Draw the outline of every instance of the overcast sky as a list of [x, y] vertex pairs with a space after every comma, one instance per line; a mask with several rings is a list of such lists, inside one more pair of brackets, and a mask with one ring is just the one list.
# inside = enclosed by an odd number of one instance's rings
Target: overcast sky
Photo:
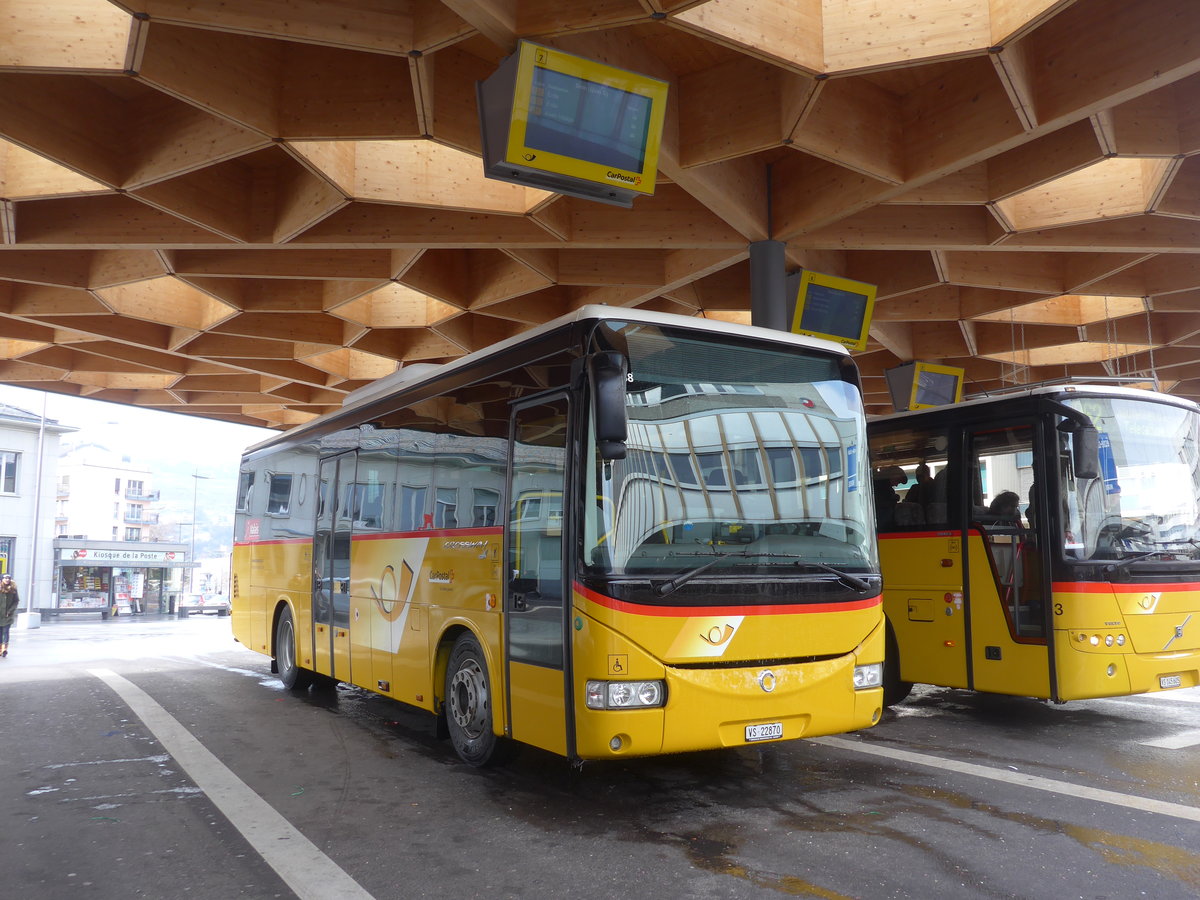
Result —
[[212, 467], [236, 466], [241, 453], [247, 447], [274, 433], [270, 430], [174, 413], [168, 413], [29, 389], [0, 385], [0, 402], [24, 409], [36, 415], [41, 415], [45, 396], [47, 418], [80, 429], [80, 433], [65, 438], [89, 438], [94, 434], [97, 441], [134, 460], [151, 464], [158, 458], [168, 457], [177, 462], [188, 461], [200, 472]]

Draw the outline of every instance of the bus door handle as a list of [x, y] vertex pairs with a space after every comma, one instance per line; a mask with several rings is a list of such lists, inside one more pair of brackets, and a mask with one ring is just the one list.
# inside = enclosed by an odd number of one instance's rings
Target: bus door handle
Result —
[[528, 592], [512, 594], [512, 606], [514, 611], [527, 611], [529, 602], [536, 602], [542, 598], [540, 592], [534, 590]]

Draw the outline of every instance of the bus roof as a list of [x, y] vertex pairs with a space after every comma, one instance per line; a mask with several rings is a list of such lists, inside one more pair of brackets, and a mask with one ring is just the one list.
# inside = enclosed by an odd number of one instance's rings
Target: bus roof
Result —
[[346, 395], [341, 409], [331, 412], [250, 446], [243, 453], [247, 454], [277, 442], [285, 435], [304, 431], [332, 418], [337, 418], [399, 390], [418, 387], [422, 384], [443, 376], [551, 332], [582, 321], [616, 321], [685, 328], [727, 336], [752, 338], [848, 356], [846, 348], [832, 341], [753, 325], [748, 326], [700, 317], [594, 304], [589, 304], [513, 337], [481, 349], [444, 364], [415, 364], [406, 366]]
[[1141, 388], [1099, 383], [1047, 383], [1022, 386], [999, 392], [991, 392], [985, 395], [973, 395], [957, 403], [917, 410], [910, 410], [871, 417], [870, 422], [890, 422], [950, 409], [977, 408], [1021, 398], [1047, 397], [1061, 399], [1077, 396], [1096, 396], [1125, 397], [1167, 403], [1200, 412], [1200, 406], [1188, 399]]

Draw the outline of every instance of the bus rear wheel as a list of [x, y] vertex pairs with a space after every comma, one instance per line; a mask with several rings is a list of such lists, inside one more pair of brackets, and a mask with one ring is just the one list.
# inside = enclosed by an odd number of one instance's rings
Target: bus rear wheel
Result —
[[285, 688], [289, 690], [301, 690], [310, 686], [314, 673], [299, 666], [296, 660], [297, 648], [294, 620], [290, 608], [286, 606], [282, 610], [276, 626], [275, 639], [275, 656], [279, 676]]
[[502, 742], [493, 731], [492, 692], [485, 659], [480, 644], [472, 634], [464, 633], [454, 643], [448, 662], [446, 675], [444, 709], [447, 729], [456, 753], [469, 765], [479, 767], [498, 761], [498, 751]]

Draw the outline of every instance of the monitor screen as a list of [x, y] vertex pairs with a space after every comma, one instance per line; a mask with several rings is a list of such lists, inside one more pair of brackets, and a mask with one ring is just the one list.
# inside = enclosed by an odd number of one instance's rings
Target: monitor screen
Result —
[[535, 64], [524, 144], [529, 148], [640, 173], [644, 166], [651, 116], [652, 98]]
[[868, 299], [867, 295], [814, 283], [809, 285], [804, 298], [799, 327], [805, 330], [857, 341], [861, 333], [867, 309]]
[[791, 332], [810, 335], [833, 341], [851, 349], [860, 351], [866, 349], [876, 290], [876, 286], [844, 278], [805, 270], [797, 276], [788, 276], [789, 280], [799, 277], [797, 287], [788, 289], [796, 290], [796, 305], [792, 320]]
[[916, 375], [916, 383], [913, 395], [913, 406], [938, 406], [955, 402], [959, 396], [961, 379], [958, 373], [935, 371], [919, 368]]

